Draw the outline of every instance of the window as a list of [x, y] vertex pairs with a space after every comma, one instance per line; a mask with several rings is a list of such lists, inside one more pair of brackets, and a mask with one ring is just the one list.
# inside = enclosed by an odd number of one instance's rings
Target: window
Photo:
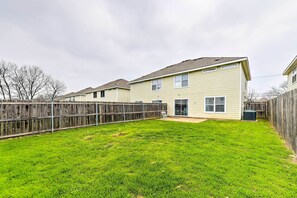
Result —
[[225, 97], [206, 97], [205, 100], [205, 112], [211, 112], [224, 113], [225, 111], [226, 101]]
[[101, 96], [101, 98], [104, 98], [105, 96], [105, 91], [104, 90], [100, 92]]
[[297, 76], [297, 68], [295, 68], [292, 73], [292, 83], [295, 83], [297, 79], [296, 80]]
[[175, 102], [175, 116], [188, 116], [188, 99], [176, 99]]
[[175, 88], [188, 87], [188, 74], [181, 74], [183, 75], [179, 75], [175, 76]]
[[93, 98], [97, 98], [97, 92], [93, 92]]
[[162, 100], [158, 100], [160, 99], [156, 100], [152, 100], [152, 103], [162, 103]]
[[152, 90], [161, 90], [162, 88], [162, 79], [156, 79], [158, 80], [153, 80], [152, 83]]
[[207, 73], [214, 72], [218, 69], [215, 67], [211, 68], [210, 68], [202, 70], [202, 73]]

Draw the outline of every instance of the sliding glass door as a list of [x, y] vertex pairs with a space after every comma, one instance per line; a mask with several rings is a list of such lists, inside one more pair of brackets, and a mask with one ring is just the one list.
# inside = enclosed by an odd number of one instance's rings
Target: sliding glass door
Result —
[[175, 102], [175, 116], [188, 116], [188, 99], [176, 99]]

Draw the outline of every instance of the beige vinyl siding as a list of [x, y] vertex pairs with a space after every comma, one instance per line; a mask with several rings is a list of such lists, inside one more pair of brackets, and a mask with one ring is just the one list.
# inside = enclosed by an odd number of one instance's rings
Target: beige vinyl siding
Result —
[[[241, 71], [239, 63], [235, 63], [238, 67], [227, 69], [223, 69], [220, 67], [214, 72], [203, 73], [202, 71], [197, 71], [189, 73], [189, 86], [184, 88], [174, 88], [174, 76], [167, 77], [163, 78], [162, 90], [158, 90], [152, 91], [152, 82], [150, 81], [140, 82], [142, 83], [131, 84], [131, 93], [130, 91], [131, 102], [139, 101], [150, 102], [153, 100], [162, 99], [163, 102], [168, 104], [168, 116], [174, 116], [174, 99], [188, 99], [188, 116], [191, 117], [216, 118], [229, 119], [241, 119], [241, 100], [240, 89], [241, 85], [240, 74]], [[226, 113], [206, 113], [204, 105], [205, 101], [205, 97], [211, 96], [226, 96]]]
[[297, 82], [293, 83], [292, 84], [292, 79], [293, 71], [292, 73], [293, 70], [289, 73], [288, 78], [288, 91], [290, 91], [297, 88]]
[[114, 88], [116, 89], [105, 90], [105, 97], [101, 98], [101, 91], [98, 91], [97, 94], [97, 98], [93, 98], [93, 92], [89, 93], [86, 94], [86, 98], [85, 101], [89, 101], [108, 102], [129, 102], [130, 100], [130, 90], [122, 89]]
[[104, 90], [105, 92], [105, 97], [102, 97], [101, 99], [101, 91], [98, 91], [97, 94], [97, 98], [93, 98], [93, 92], [91, 93], [86, 94], [86, 100], [89, 101], [97, 101], [101, 102], [100, 101], [117, 102], [117, 89], [111, 89], [109, 90]]
[[118, 89], [118, 102], [130, 102], [130, 90], [122, 89]]
[[71, 97], [64, 98], [66, 99], [63, 101], [85, 101], [86, 100], [86, 96], [73, 96]]

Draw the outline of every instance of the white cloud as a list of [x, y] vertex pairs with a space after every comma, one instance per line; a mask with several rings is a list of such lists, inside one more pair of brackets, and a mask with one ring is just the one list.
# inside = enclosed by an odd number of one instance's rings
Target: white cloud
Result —
[[105, 82], [119, 78], [133, 79], [152, 71], [180, 61], [186, 59], [204, 56], [248, 56], [253, 76], [263, 76], [271, 74], [279, 74], [279, 77], [266, 78], [257, 78], [249, 85], [261, 92], [278, 84], [284, 79], [281, 75], [282, 71], [296, 54], [297, 48], [297, 28], [295, 24], [297, 15], [295, 11], [297, 4], [294, 0], [279, 1], [275, 0], [225, 1], [197, 1], [193, 0], [181, 1], [177, 0], [151, 1], [128, 0], [124, 1], [117, 0], [61, 1], [45, 1], [29, 0], [25, 1], [7, 0], [0, 0], [0, 50], [1, 58], [21, 64], [37, 64], [55, 77], [65, 81], [70, 91], [76, 90], [91, 86], [97, 86]]

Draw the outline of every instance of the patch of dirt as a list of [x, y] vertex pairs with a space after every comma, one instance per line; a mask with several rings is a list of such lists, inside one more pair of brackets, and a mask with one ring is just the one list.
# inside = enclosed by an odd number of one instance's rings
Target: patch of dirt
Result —
[[110, 148], [114, 146], [114, 143], [109, 143], [105, 145], [104, 148]]
[[129, 133], [121, 132], [119, 133], [111, 135], [114, 137], [119, 137], [127, 135]]
[[82, 139], [86, 140], [90, 140], [94, 139], [94, 136], [92, 135], [88, 135], [90, 136], [86, 136]]
[[208, 119], [193, 118], [176, 117], [175, 117], [166, 117], [168, 118], [159, 119], [165, 121], [170, 121], [183, 122], [194, 123], [198, 123], [206, 121]]

